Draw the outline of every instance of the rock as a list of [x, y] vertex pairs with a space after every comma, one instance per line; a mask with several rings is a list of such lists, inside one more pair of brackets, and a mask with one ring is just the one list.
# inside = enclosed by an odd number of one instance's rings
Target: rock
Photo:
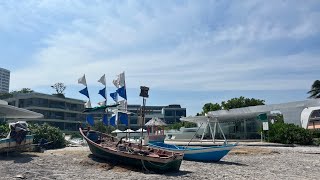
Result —
[[20, 175], [16, 175], [15, 178], [24, 179], [25, 179], [27, 178], [23, 175], [19, 174]]

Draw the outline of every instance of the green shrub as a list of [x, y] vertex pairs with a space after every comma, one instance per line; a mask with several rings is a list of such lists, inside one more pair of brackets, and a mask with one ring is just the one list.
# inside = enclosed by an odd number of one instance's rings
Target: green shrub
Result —
[[71, 136], [71, 139], [76, 138], [82, 138], [81, 134], [78, 132], [71, 132], [73, 133], [69, 133], [67, 134]]
[[97, 122], [96, 122], [92, 129], [100, 132], [109, 134], [114, 130], [116, 129], [112, 126], [107, 126], [102, 123], [104, 122], [99, 121]]
[[45, 139], [49, 142], [51, 142], [48, 146], [49, 149], [52, 149], [65, 147], [66, 143], [62, 132], [60, 129], [49, 125], [45, 123], [41, 125], [36, 124], [32, 125], [29, 126], [31, 132], [34, 136], [34, 138], [33, 142], [37, 144], [38, 143], [39, 143], [41, 139]]
[[1, 121], [0, 126], [0, 138], [4, 138], [7, 137], [8, 134], [10, 130], [8, 124], [6, 123], [2, 123]]
[[310, 131], [293, 124], [288, 124], [280, 122], [276, 122], [276, 123], [270, 125], [269, 136], [269, 141], [272, 142], [286, 144], [292, 144], [309, 145], [313, 143], [313, 139], [312, 134]]

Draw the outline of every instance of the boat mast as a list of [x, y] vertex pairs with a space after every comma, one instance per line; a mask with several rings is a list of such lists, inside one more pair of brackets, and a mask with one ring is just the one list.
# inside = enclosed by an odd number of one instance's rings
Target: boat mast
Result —
[[140, 96], [143, 97], [143, 104], [141, 114], [141, 125], [140, 123], [141, 131], [141, 138], [140, 143], [142, 148], [143, 129], [143, 127], [145, 120], [145, 112], [146, 98], [148, 98], [149, 97], [148, 92], [149, 88], [145, 86], [140, 86]]

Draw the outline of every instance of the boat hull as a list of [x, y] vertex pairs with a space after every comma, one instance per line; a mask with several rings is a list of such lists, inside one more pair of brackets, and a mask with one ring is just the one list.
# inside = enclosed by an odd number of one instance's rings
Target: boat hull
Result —
[[25, 139], [19, 144], [13, 139], [12, 138], [8, 138], [0, 139], [0, 153], [15, 151], [19, 151], [28, 149], [32, 144], [33, 142], [33, 136], [31, 135], [27, 135]]
[[193, 161], [213, 162], [217, 162], [221, 160], [224, 156], [228, 154], [229, 151], [233, 149], [236, 145], [215, 146], [208, 147], [190, 148], [185, 148], [181, 146], [177, 146], [158, 142], [159, 143], [149, 143], [150, 146], [156, 148], [178, 152], [184, 153], [184, 155], [183, 159]]
[[128, 153], [117, 151], [107, 147], [103, 147], [96, 143], [92, 141], [88, 138], [82, 134], [87, 142], [90, 149], [93, 155], [106, 160], [113, 162], [115, 161], [120, 162], [123, 164], [128, 165], [135, 167], [140, 167], [150, 171], [153, 171], [158, 173], [162, 173], [171, 171], [179, 171], [180, 165], [181, 167], [182, 157], [184, 156], [178, 156], [173, 159], [165, 159], [146, 156], [139, 155], [135, 155]]

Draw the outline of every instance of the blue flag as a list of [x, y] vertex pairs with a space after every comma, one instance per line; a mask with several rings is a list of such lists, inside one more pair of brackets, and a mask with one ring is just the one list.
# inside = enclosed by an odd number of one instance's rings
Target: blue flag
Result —
[[122, 123], [128, 126], [128, 115], [124, 113], [119, 113], [120, 117], [121, 118], [119, 118]]
[[88, 114], [86, 118], [87, 122], [92, 126], [94, 126], [94, 119], [92, 114]]
[[115, 93], [110, 93], [110, 97], [112, 97], [112, 98], [116, 103], [117, 101], [117, 92], [113, 92]]
[[104, 89], [99, 90], [99, 94], [105, 98], [106, 100], [106, 88], [102, 88]]
[[110, 119], [110, 125], [115, 126], [116, 126], [115, 119], [116, 121], [116, 116], [112, 116]]
[[125, 86], [122, 87], [116, 90], [118, 91], [116, 91], [119, 95], [119, 96], [127, 100], [127, 96]]
[[80, 93], [88, 97], [89, 99], [89, 95], [87, 87], [79, 91]]
[[108, 115], [106, 114], [104, 114], [102, 120], [105, 125], [108, 125]]

